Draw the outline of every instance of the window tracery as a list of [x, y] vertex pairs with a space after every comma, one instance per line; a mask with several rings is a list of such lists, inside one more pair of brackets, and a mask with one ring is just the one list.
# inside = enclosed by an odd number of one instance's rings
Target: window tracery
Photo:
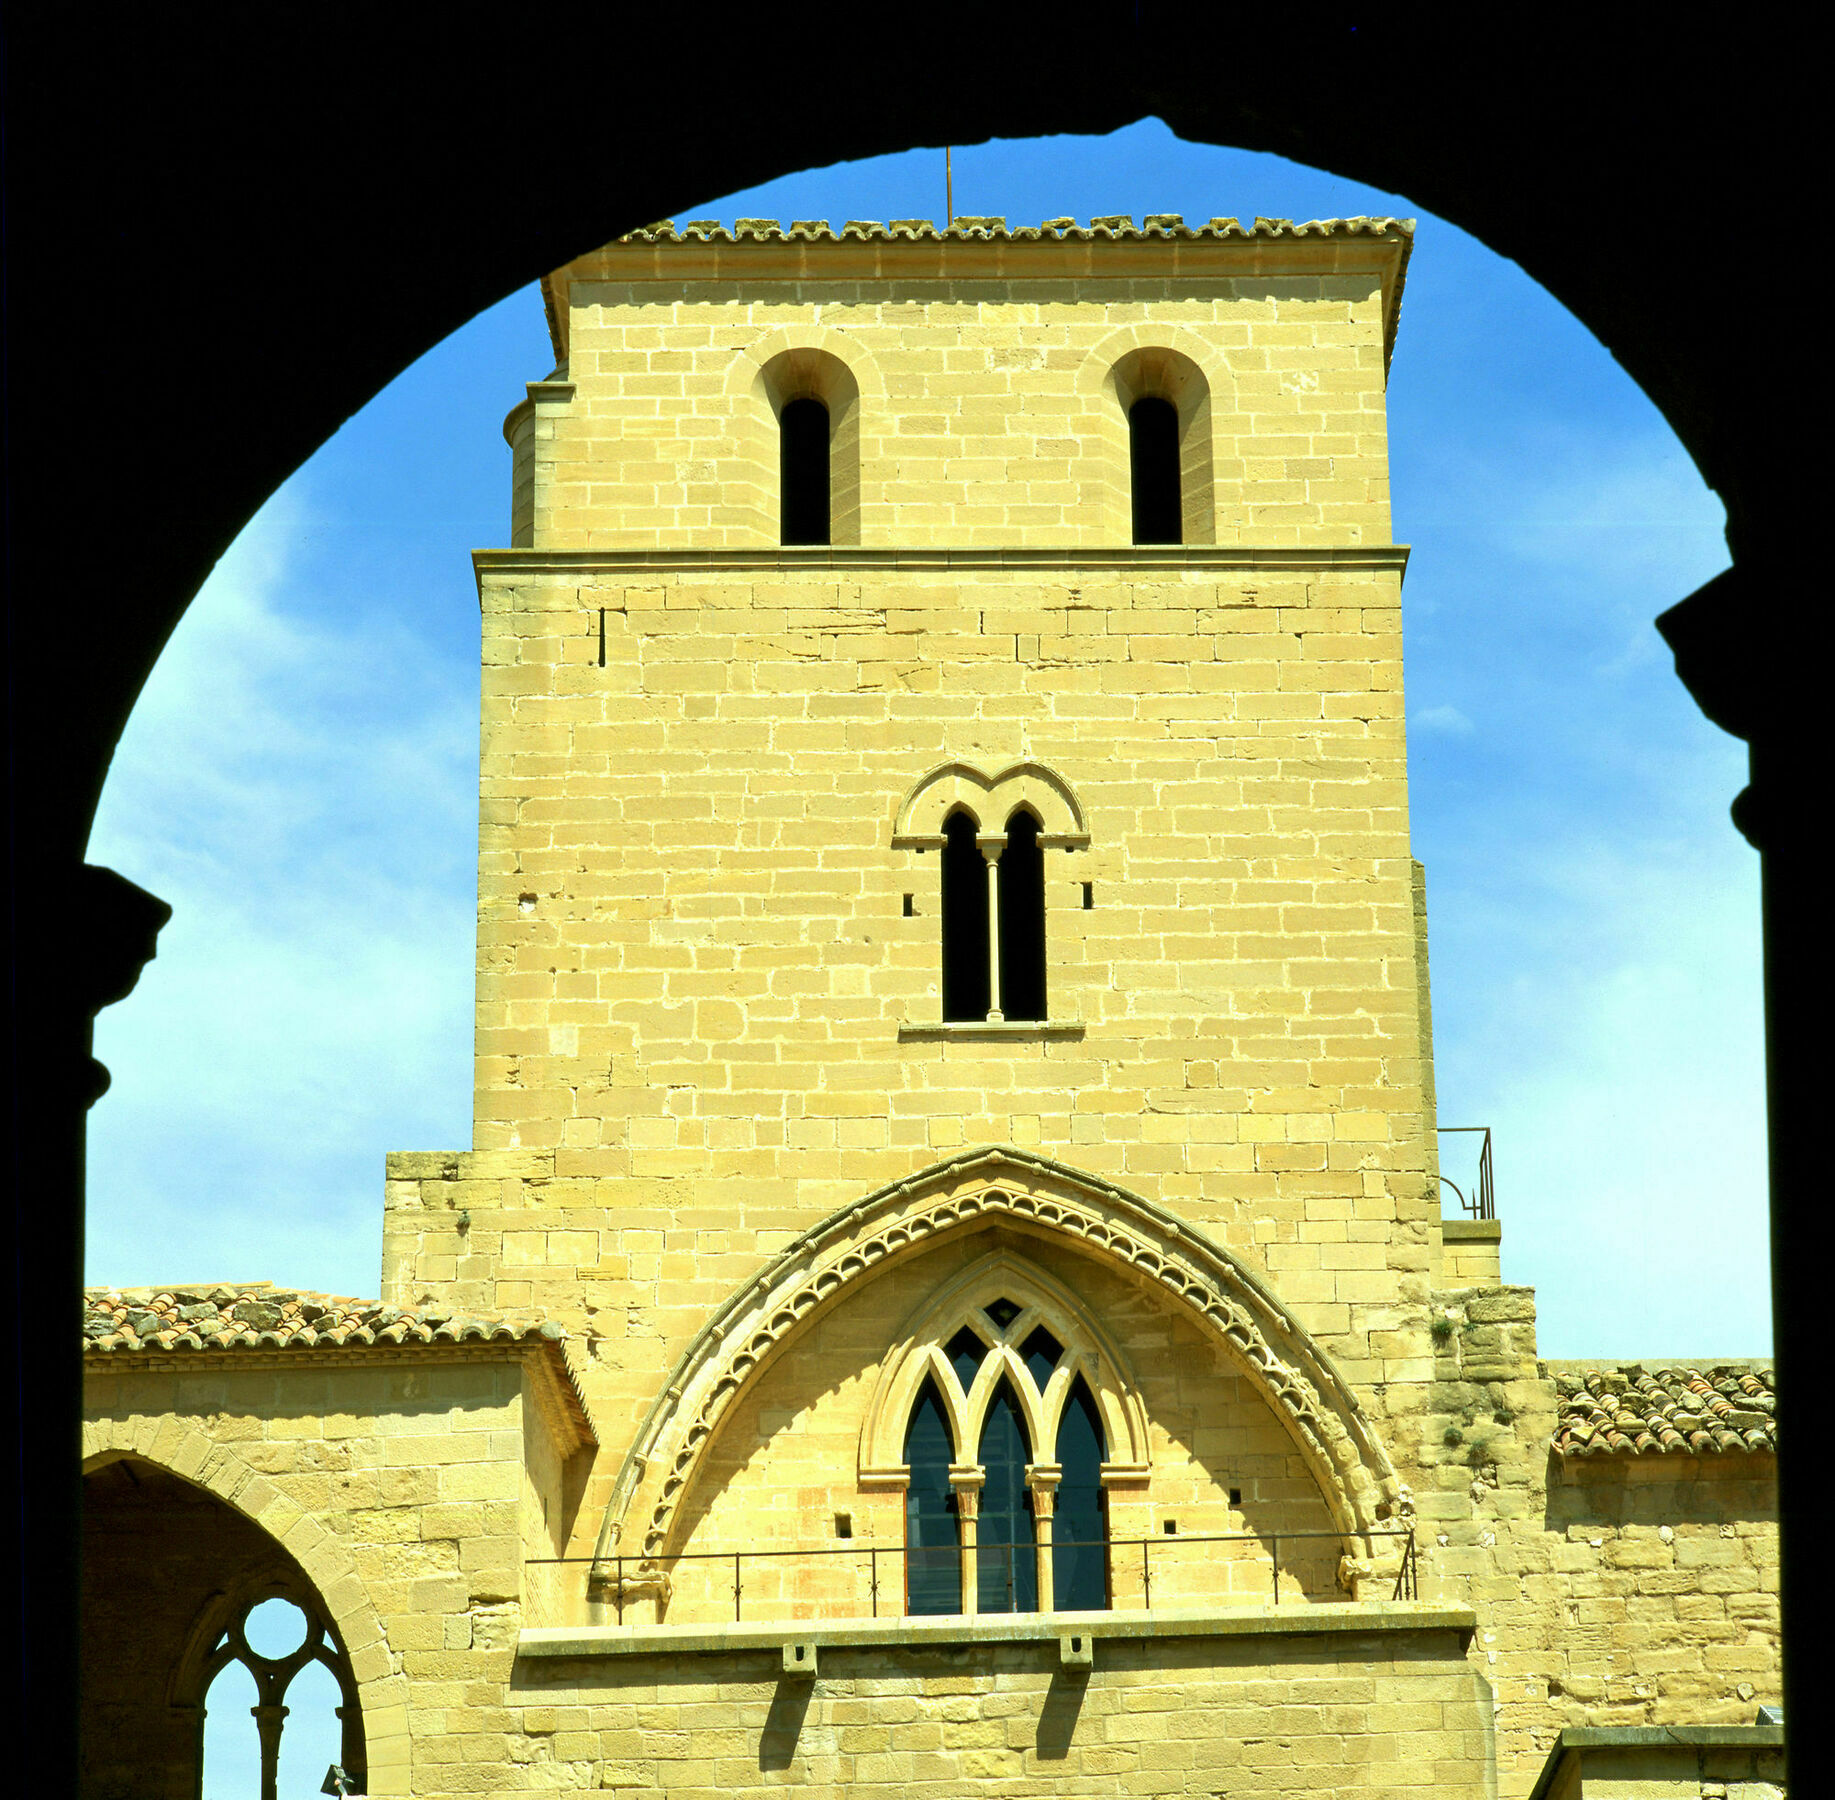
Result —
[[985, 1258], [944, 1288], [886, 1361], [863, 1434], [862, 1486], [903, 1486], [906, 1495], [907, 1605], [912, 1613], [1102, 1609], [1108, 1605], [1105, 1489], [1116, 1480], [1136, 1481], [1147, 1475], [1145, 1413], [1112, 1345], [1071, 1295], [1042, 1271], [1003, 1249]]

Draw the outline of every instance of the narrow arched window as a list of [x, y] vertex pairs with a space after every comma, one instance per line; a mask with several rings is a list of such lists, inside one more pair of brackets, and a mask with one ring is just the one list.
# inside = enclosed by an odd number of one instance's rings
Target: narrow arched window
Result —
[[1039, 822], [1029, 811], [1021, 810], [1012, 814], [998, 870], [999, 918], [1000, 1005], [1005, 1020], [1042, 1021], [1047, 1017], [1045, 930], [1044, 859], [1039, 843]]
[[958, 1524], [949, 1477], [953, 1451], [951, 1435], [943, 1404], [932, 1380], [926, 1379], [914, 1406], [905, 1437], [904, 1455], [909, 1474], [906, 1496], [906, 1563], [907, 1613], [914, 1614], [955, 1614], [962, 1610], [961, 1560]]
[[1128, 410], [1132, 493], [1133, 541], [1137, 544], [1180, 544], [1182, 540], [1182, 505], [1178, 411], [1170, 400], [1150, 396], [1136, 400]]
[[1109, 1606], [1105, 1508], [1100, 1473], [1105, 1451], [1099, 1415], [1086, 1382], [1079, 1376], [1067, 1399], [1057, 1432], [1056, 1455], [1062, 1472], [1056, 1498], [1053, 1540], [1053, 1603], [1058, 1610], [1102, 1610]]
[[780, 485], [782, 542], [787, 545], [830, 543], [830, 420], [827, 407], [815, 398], [798, 398], [785, 403], [780, 412]]
[[983, 1021], [990, 1010], [989, 908], [987, 866], [977, 843], [977, 822], [965, 811], [957, 810], [945, 822], [945, 843], [941, 858], [941, 903], [943, 1016], [946, 1021]]
[[1009, 1385], [1003, 1381], [989, 1404], [977, 1454], [985, 1475], [979, 1502], [977, 1545], [977, 1608], [981, 1613], [1038, 1611], [1036, 1536], [1026, 1480], [1030, 1451], [1019, 1405]]

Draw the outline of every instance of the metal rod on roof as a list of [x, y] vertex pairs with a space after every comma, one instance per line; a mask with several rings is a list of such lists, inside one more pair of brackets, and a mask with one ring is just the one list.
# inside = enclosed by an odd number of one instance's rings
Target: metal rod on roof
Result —
[[947, 231], [953, 223], [953, 148], [946, 144], [946, 211], [945, 230]]

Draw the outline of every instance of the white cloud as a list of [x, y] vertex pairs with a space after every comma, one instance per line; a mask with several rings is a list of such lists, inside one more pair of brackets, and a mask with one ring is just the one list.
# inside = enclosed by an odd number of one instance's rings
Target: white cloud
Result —
[[92, 1278], [127, 1282], [258, 1277], [364, 1293], [376, 1289], [383, 1151], [468, 1142], [472, 858], [476, 723], [469, 692], [392, 679], [398, 710], [375, 706], [366, 688], [410, 660], [386, 609], [346, 627], [306, 622], [288, 606], [298, 551], [315, 522], [297, 487], [265, 506], [201, 591], [149, 683], [117, 756], [88, 854], [172, 902], [175, 913], [132, 1000], [101, 1015], [96, 1046], [115, 1083], [91, 1117], [89, 1259]]
[[1474, 731], [1473, 721], [1455, 705], [1444, 704], [1418, 710], [1412, 716], [1411, 723], [1419, 731], [1458, 736], [1470, 735]]

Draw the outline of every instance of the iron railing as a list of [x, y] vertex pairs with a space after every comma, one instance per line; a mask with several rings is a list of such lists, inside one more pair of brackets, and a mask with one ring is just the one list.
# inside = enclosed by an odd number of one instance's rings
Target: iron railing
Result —
[[[655, 1585], [664, 1568], [686, 1563], [730, 1564], [734, 1622], [744, 1620], [745, 1565], [763, 1559], [867, 1557], [871, 1618], [881, 1617], [881, 1558], [898, 1559], [904, 1609], [884, 1616], [952, 1616], [911, 1614], [908, 1606], [910, 1559], [945, 1556], [958, 1567], [964, 1546], [907, 1547], [902, 1545], [842, 1544], [821, 1547], [668, 1553], [654, 1556], [626, 1555], [526, 1559], [531, 1564], [548, 1566], [589, 1564], [611, 1589], [619, 1625], [623, 1623], [626, 1598], [637, 1587]], [[1139, 1549], [1142, 1610], [1152, 1610], [1154, 1547], [1163, 1553], [1190, 1546], [1248, 1542], [1269, 1547], [1274, 1602], [1281, 1601], [1281, 1543], [1302, 1540], [1348, 1541], [1345, 1532], [1301, 1531], [1297, 1532], [1151, 1536], [1132, 1539], [1054, 1540], [1051, 1550], [1103, 1549], [1107, 1554], [1107, 1610], [1134, 1610], [1112, 1607], [1116, 1553]], [[977, 1543], [977, 1575], [1004, 1551], [1005, 1580], [995, 1584], [1009, 1602], [1006, 1606], [980, 1607], [982, 1613], [1014, 1612], [1016, 1552], [1039, 1553], [1044, 1545]], [[1393, 1598], [1418, 1599], [1418, 1564], [1412, 1527], [1355, 1534], [1370, 1539], [1403, 1539], [1402, 1553]]]
[[1474, 1219], [1489, 1220], [1496, 1218], [1492, 1155], [1492, 1132], [1489, 1126], [1469, 1127], [1438, 1127], [1440, 1134], [1479, 1134], [1481, 1138], [1476, 1175], [1470, 1182], [1471, 1193], [1469, 1198], [1459, 1185], [1442, 1171], [1440, 1182], [1453, 1191], [1465, 1213]]

